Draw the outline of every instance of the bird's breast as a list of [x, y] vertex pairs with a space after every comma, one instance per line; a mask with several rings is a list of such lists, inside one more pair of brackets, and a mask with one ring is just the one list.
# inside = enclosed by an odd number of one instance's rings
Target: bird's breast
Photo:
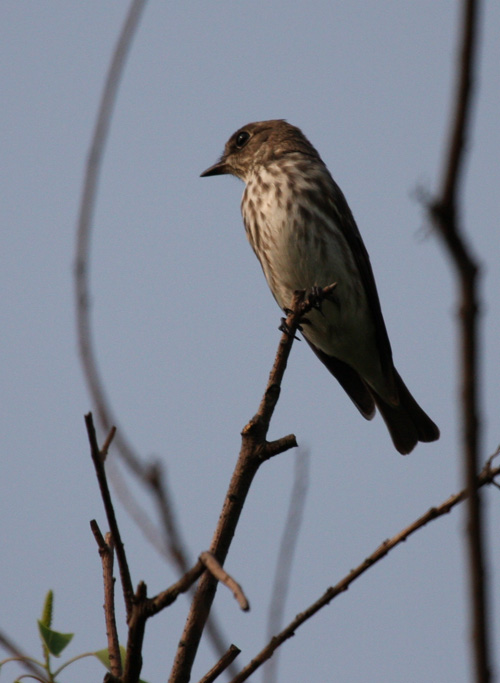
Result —
[[248, 178], [242, 200], [241, 209], [248, 239], [261, 264], [267, 281], [281, 308], [290, 306], [294, 291], [303, 289], [308, 290], [315, 286], [323, 287], [338, 281], [343, 307], [349, 309], [363, 306], [364, 292], [358, 284], [357, 269], [348, 245], [336, 221], [336, 217], [324, 195], [328, 188], [323, 178], [315, 178], [313, 174], [299, 173], [291, 166], [275, 164], [255, 172]]

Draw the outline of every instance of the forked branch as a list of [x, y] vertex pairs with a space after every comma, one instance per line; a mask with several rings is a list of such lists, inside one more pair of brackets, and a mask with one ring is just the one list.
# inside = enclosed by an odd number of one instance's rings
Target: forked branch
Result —
[[[336, 285], [332, 285], [306, 299], [305, 292], [296, 292], [292, 306], [282, 326], [283, 331], [275, 359], [264, 394], [256, 414], [242, 430], [242, 442], [239, 456], [231, 479], [217, 527], [214, 534], [210, 551], [222, 567], [224, 563], [254, 476], [263, 462], [273, 456], [297, 445], [295, 436], [291, 435], [270, 443], [266, 440], [269, 426], [280, 393], [281, 383], [295, 336], [305, 315], [323, 299], [330, 295]], [[170, 683], [188, 683], [198, 647], [217, 589], [217, 581], [210, 573], [205, 572], [199, 582], [178, 648], [170, 678]]]

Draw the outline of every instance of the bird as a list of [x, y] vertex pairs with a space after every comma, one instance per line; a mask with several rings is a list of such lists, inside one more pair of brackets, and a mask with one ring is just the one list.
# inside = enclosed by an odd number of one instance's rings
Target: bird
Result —
[[316, 150], [299, 128], [282, 119], [250, 123], [237, 130], [228, 140], [219, 161], [203, 172], [200, 177], [230, 174], [246, 183], [240, 207], [247, 237], [259, 261], [271, 292], [282, 310], [290, 309], [295, 291], [311, 292], [336, 282], [335, 295], [324, 300], [319, 308], [311, 310], [300, 332], [316, 355], [338, 381], [364, 418], [371, 420], [378, 409], [385, 422], [395, 447], [401, 454], [409, 454], [419, 442], [431, 442], [439, 439], [439, 429], [413, 397], [396, 369], [369, 256], [354, 218], [346, 199]]

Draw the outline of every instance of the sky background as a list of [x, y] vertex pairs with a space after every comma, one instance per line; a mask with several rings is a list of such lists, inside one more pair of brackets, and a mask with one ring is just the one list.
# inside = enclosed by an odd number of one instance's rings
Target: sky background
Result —
[[[282, 117], [303, 129], [346, 194], [371, 257], [396, 364], [414, 395], [441, 428], [442, 439], [402, 457], [393, 448], [381, 418], [366, 423], [305, 343], [295, 343], [269, 438], [293, 432], [310, 453], [309, 488], [285, 613], [287, 623], [385, 540], [461, 487], [457, 386], [456, 293], [448, 260], [426, 221], [416, 190], [430, 193], [437, 187], [450, 109], [459, 3], [447, 1], [256, 2], [149, 2], [127, 63], [103, 164], [91, 248], [92, 321], [99, 365], [120, 429], [146, 459], [156, 455], [166, 464], [177, 513], [192, 559], [208, 547], [240, 445], [240, 430], [257, 409], [278, 344], [280, 314], [244, 234], [239, 208], [243, 185], [230, 177], [199, 179], [199, 173], [216, 161], [228, 136], [247, 122]], [[1, 333], [0, 584], [0, 627], [29, 654], [40, 655], [36, 624], [46, 590], [55, 589], [55, 629], [77, 633], [66, 656], [105, 647], [101, 566], [88, 521], [94, 517], [107, 529], [89, 454], [83, 416], [91, 407], [78, 359], [72, 281], [76, 221], [86, 157], [105, 75], [129, 3], [2, 0], [0, 7], [1, 172]], [[470, 680], [465, 570], [463, 509], [455, 510], [410, 538], [301, 629], [281, 648], [279, 681], [465, 682]], [[485, 2], [477, 105], [463, 196], [465, 226], [482, 267], [482, 361], [483, 457], [490, 455], [500, 442], [499, 277], [500, 149], [500, 4]], [[242, 614], [226, 589], [218, 589], [216, 610], [227, 640], [240, 646], [239, 669], [265, 644], [266, 621], [277, 551], [289, 502], [295, 457], [291, 451], [265, 464], [256, 477], [226, 564], [250, 599], [252, 611]], [[187, 600], [183, 599], [147, 624], [142, 677], [151, 683], [166, 680], [188, 608]], [[135, 584], [144, 579], [153, 595], [176, 579], [118, 502], [116, 506]], [[492, 488], [486, 495], [494, 642], [500, 637], [499, 491]], [[102, 666], [90, 658], [74, 665], [60, 681], [102, 680]], [[197, 681], [218, 657], [203, 643], [191, 679]], [[151, 510], [142, 490], [131, 484], [136, 496]], [[127, 637], [120, 603], [120, 640]], [[14, 666], [2, 672], [6, 681], [15, 679]]]

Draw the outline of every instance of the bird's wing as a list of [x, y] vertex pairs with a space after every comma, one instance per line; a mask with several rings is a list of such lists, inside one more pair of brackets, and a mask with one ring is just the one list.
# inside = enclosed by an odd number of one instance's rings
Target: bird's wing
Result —
[[392, 351], [381, 308], [378, 294], [369, 256], [351, 211], [342, 192], [336, 183], [332, 180], [335, 192], [335, 214], [334, 218], [345, 239], [348, 244], [361, 277], [370, 310], [375, 326], [377, 347], [379, 351], [383, 373], [387, 380], [391, 392], [397, 401], [398, 395], [395, 378]]

